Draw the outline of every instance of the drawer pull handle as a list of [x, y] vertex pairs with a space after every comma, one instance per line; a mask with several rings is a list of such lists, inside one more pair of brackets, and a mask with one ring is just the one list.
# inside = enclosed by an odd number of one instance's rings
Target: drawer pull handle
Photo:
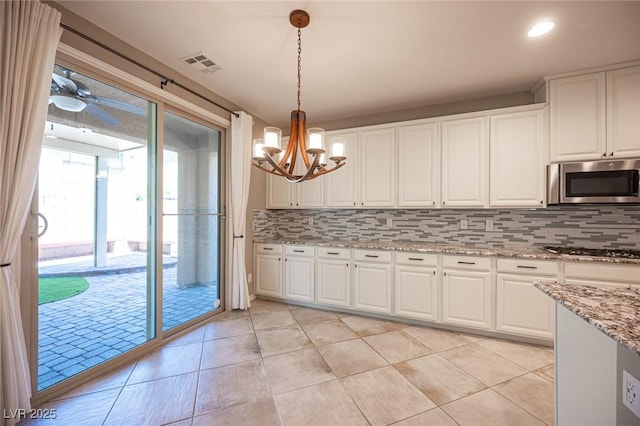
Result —
[[365, 257], [370, 258], [377, 258], [380, 256], [376, 255], [372, 255], [366, 254]]
[[337, 252], [327, 252], [328, 255], [339, 255], [339, 253]]
[[475, 265], [475, 262], [460, 261], [456, 262], [459, 264], [470, 265]]
[[424, 261], [424, 259], [422, 258], [413, 258], [412, 257], [408, 258], [409, 260], [414, 261]]
[[266, 247], [264, 248], [263, 249], [263, 250], [268, 251], [272, 251], [273, 249], [274, 248]]
[[518, 265], [517, 264], [517, 268], [524, 269], [536, 269], [539, 267], [535, 266]]
[[294, 249], [293, 252], [298, 253], [304, 253], [304, 250]]

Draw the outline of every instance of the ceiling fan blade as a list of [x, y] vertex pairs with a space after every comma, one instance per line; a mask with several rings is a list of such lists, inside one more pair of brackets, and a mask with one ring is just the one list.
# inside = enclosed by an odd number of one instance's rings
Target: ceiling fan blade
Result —
[[98, 96], [90, 96], [86, 99], [95, 103], [113, 108], [128, 112], [138, 115], [143, 116], [147, 116], [147, 109], [137, 106], [121, 101], [109, 98]]
[[71, 79], [61, 76], [57, 74], [53, 73], [52, 76], [53, 81], [60, 87], [62, 91], [73, 94], [77, 93], [77, 87], [75, 83]]
[[103, 123], [108, 126], [115, 127], [119, 126], [120, 122], [110, 114], [106, 111], [100, 108], [96, 104], [88, 103], [85, 109], [87, 112]]

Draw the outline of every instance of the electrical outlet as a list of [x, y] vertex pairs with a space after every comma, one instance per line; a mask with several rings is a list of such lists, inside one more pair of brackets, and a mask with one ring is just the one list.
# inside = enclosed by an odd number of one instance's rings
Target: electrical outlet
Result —
[[460, 219], [459, 225], [459, 229], [461, 230], [465, 230], [468, 229], [468, 220], [466, 219]]
[[622, 381], [622, 396], [623, 404], [638, 417], [640, 418], [640, 381], [633, 376], [625, 370], [623, 370]]
[[485, 230], [488, 231], [493, 231], [494, 229], [494, 224], [493, 220], [489, 219], [488, 218], [485, 222]]
[[391, 218], [387, 218], [386, 221], [387, 228], [388, 227], [392, 227], [392, 220]]
[[313, 217], [309, 217], [308, 219], [308, 223], [311, 227], [312, 226], [314, 225], [314, 221]]

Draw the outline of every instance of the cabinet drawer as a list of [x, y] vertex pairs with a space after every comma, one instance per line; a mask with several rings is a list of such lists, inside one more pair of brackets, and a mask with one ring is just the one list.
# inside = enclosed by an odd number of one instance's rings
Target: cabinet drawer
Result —
[[491, 270], [491, 259], [483, 257], [455, 256], [443, 256], [443, 267], [446, 268], [463, 269], [486, 270]]
[[285, 245], [285, 254], [287, 255], [296, 256], [313, 257], [315, 253], [314, 247], [310, 246], [289, 245]]
[[396, 255], [396, 263], [399, 264], [422, 266], [437, 266], [437, 255], [433, 254], [417, 253], [413, 253], [398, 252]]
[[558, 267], [557, 262], [549, 261], [541, 261], [522, 259], [497, 259], [497, 271], [511, 273], [537, 275], [549, 275], [556, 276], [558, 273]]
[[391, 262], [391, 253], [389, 252], [373, 250], [354, 250], [354, 260], [358, 261], [375, 262]]
[[268, 253], [278, 254], [282, 253], [282, 245], [280, 244], [271, 244], [260, 243], [256, 244], [256, 251], [257, 253], [261, 253], [270, 254]]
[[349, 249], [341, 248], [319, 247], [316, 249], [317, 257], [324, 258], [333, 259], [331, 258], [337, 259], [350, 260], [351, 250]]
[[579, 262], [567, 262], [565, 265], [565, 274], [566, 278], [580, 278], [604, 281], [617, 281], [629, 284], [640, 284], [640, 265], [631, 265], [609, 264], [598, 262], [583, 263]]

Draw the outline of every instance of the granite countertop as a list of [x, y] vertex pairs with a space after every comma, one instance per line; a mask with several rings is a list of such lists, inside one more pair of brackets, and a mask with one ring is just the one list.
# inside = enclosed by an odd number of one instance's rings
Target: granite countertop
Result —
[[631, 289], [604, 287], [597, 287], [581, 285], [560, 284], [556, 282], [542, 282], [533, 284], [553, 299], [619, 343], [640, 355], [640, 288]]
[[490, 248], [474, 246], [467, 246], [406, 242], [370, 241], [357, 241], [314, 239], [277, 239], [261, 240], [255, 237], [254, 242], [259, 243], [302, 245], [310, 245], [324, 247], [346, 248], [427, 253], [461, 255], [495, 257], [504, 257], [537, 260], [601, 262], [608, 263], [631, 264], [640, 265], [640, 259], [634, 259], [588, 256], [580, 256], [550, 253], [539, 247], [530, 247], [516, 248], [510, 247]]

